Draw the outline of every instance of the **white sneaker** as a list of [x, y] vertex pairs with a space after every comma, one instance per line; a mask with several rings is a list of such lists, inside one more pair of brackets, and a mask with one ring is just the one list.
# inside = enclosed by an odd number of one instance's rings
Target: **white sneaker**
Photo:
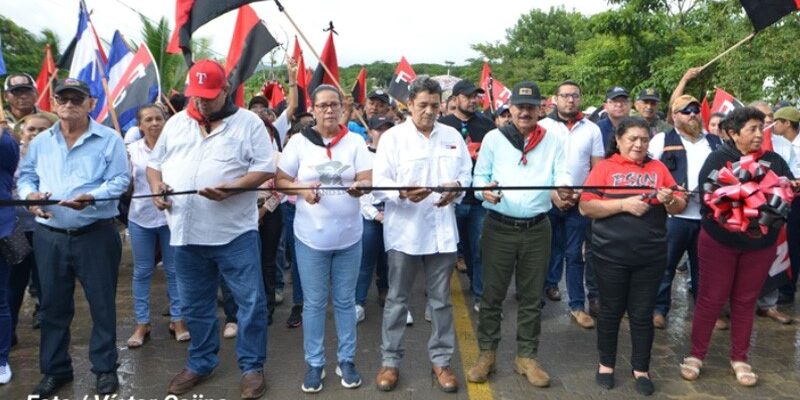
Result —
[[276, 287], [275, 292], [275, 303], [278, 304], [282, 304], [284, 300], [284, 298], [283, 289], [277, 289]]
[[426, 306], [424, 317], [424, 318], [427, 322], [431, 322], [432, 320], [431, 314], [431, 310], [430, 306]]
[[410, 326], [414, 324], [414, 320], [410, 311], [407, 312], [406, 325], [409, 326]]
[[230, 322], [225, 324], [223, 333], [223, 337], [227, 339], [235, 338], [237, 336], [238, 328], [237, 323]]
[[9, 364], [7, 363], [3, 365], [0, 365], [0, 385], [4, 385], [9, 383], [12, 377], [12, 372]]
[[481, 312], [480, 311], [480, 303], [481, 302], [477, 301], [474, 303], [473, 310], [477, 313]]
[[357, 304], [356, 303], [355, 308], [357, 319], [357, 323], [364, 321], [365, 317], [365, 311], [363, 306]]

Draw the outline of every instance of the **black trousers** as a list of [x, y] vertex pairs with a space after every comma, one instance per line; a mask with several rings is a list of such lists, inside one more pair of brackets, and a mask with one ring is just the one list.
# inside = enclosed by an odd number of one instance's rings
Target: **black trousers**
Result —
[[35, 232], [33, 238], [36, 261], [41, 285], [40, 302], [41, 308], [40, 367], [41, 373], [58, 377], [73, 376], [73, 371], [69, 354], [70, 336], [70, 326], [75, 312], [74, 301], [75, 278], [80, 282], [89, 306], [92, 323], [92, 328], [89, 346], [89, 357], [94, 374], [116, 371], [118, 356], [116, 345], [116, 308], [115, 301], [121, 250], [121, 237], [111, 222], [102, 224], [77, 237], [51, 231], [41, 226]]
[[[38, 296], [39, 292], [39, 282], [34, 253], [32, 251], [23, 261], [18, 264], [11, 266], [9, 278], [9, 305], [11, 310], [12, 322], [12, 332], [15, 337], [16, 328], [19, 318], [19, 312], [24, 299], [25, 291], [30, 282], [33, 292]], [[26, 233], [27, 240], [32, 244], [33, 240], [33, 232]]]
[[600, 300], [600, 310], [597, 321], [597, 341], [601, 364], [608, 367], [615, 367], [616, 360], [618, 336], [621, 319], [627, 310], [629, 318], [632, 350], [631, 363], [634, 370], [645, 372], [649, 370], [650, 354], [654, 336], [654, 329], [652, 320], [657, 292], [666, 268], [666, 260], [647, 260], [648, 264], [632, 266], [607, 261], [593, 254], [592, 260], [596, 274]]
[[[268, 319], [270, 323], [276, 305], [275, 298], [275, 291], [277, 279], [277, 263], [276, 259], [277, 255], [277, 251], [283, 227], [283, 220], [280, 206], [273, 212], [267, 212], [261, 221], [258, 229], [260, 241], [261, 261], [262, 277], [267, 299]], [[236, 316], [238, 309], [229, 288], [225, 285], [224, 281], [220, 279], [223, 297], [223, 307], [226, 318], [226, 323], [233, 322], [237, 322]]]

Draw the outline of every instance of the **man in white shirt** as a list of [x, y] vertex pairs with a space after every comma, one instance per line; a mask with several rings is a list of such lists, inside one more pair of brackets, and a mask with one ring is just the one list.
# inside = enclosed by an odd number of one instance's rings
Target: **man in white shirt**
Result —
[[266, 357], [267, 306], [261, 272], [257, 225], [257, 195], [255, 191], [239, 193], [224, 190], [224, 188], [256, 188], [274, 175], [275, 170], [269, 138], [263, 123], [254, 113], [235, 106], [229, 97], [225, 73], [221, 65], [211, 60], [200, 60], [190, 70], [186, 95], [191, 97], [188, 107], [168, 121], [152, 153], [147, 172], [152, 193], [198, 189], [198, 195], [153, 198], [156, 208], [167, 210], [167, 219], [172, 235], [170, 244], [175, 247], [174, 259], [184, 317], [192, 338], [186, 367], [169, 383], [169, 393], [179, 395], [187, 392], [210, 375], [218, 364], [219, 326], [216, 314], [216, 295], [220, 274], [231, 291], [238, 308], [238, 333], [236, 349], [239, 366], [242, 372], [241, 398], [249, 399], [261, 397], [265, 390], [263, 367]]
[[[675, 128], [655, 135], [648, 146], [651, 158], [661, 160], [668, 168], [677, 184], [694, 192], [700, 183], [698, 179], [700, 170], [709, 154], [721, 144], [721, 138], [703, 132], [700, 111], [700, 102], [694, 97], [682, 94], [673, 101], [671, 109]], [[699, 197], [690, 195], [685, 211], [669, 218], [667, 222], [667, 268], [656, 299], [653, 322], [655, 328], [663, 330], [666, 326], [666, 319], [671, 303], [671, 287], [677, 266], [684, 252], [688, 253], [691, 278], [690, 293], [696, 297], [699, 277], [699, 265], [697, 257], [697, 248], [701, 219]], [[724, 322], [718, 321], [719, 327]]]
[[438, 83], [426, 76], [420, 76], [409, 87], [409, 101], [410, 119], [384, 133], [374, 161], [373, 178], [375, 186], [406, 186], [415, 189], [376, 192], [375, 197], [385, 202], [384, 235], [389, 267], [388, 279], [389, 289], [384, 309], [382, 333], [382, 366], [376, 378], [379, 390], [390, 391], [396, 386], [399, 375], [399, 365], [403, 356], [403, 342], [409, 297], [417, 269], [425, 273], [429, 306], [432, 316], [432, 331], [428, 346], [429, 357], [440, 388], [447, 392], [457, 392], [458, 384], [450, 365], [455, 343], [452, 308], [450, 301], [450, 271], [456, 260], [458, 234], [453, 203], [463, 198], [463, 192], [455, 191], [433, 192], [429, 187], [467, 188], [471, 182], [471, 159], [465, 143], [458, 131], [436, 122], [441, 104], [442, 89]]

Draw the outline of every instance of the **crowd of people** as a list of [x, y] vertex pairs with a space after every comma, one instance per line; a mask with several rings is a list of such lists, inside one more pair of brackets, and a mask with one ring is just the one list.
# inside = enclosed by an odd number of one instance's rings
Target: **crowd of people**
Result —
[[[86, 83], [75, 79], [60, 80], [53, 89], [55, 114], [35, 109], [36, 85], [28, 74], [11, 74], [5, 81], [3, 97], [9, 105], [0, 136], [0, 199], [30, 200], [27, 207], [0, 207], [0, 382], [10, 382], [9, 350], [15, 344], [19, 313], [26, 289], [34, 301], [34, 327], [40, 329], [39, 365], [42, 377], [32, 394], [48, 398], [75, 377], [69, 351], [76, 278], [85, 291], [92, 327], [88, 349], [98, 395], [117, 392], [117, 284], [123, 248], [118, 229], [128, 229], [133, 264], [132, 299], [135, 328], [125, 343], [131, 350], [145, 345], [151, 332], [150, 290], [154, 269], [163, 267], [167, 283], [169, 329], [176, 341], [189, 342], [185, 367], [168, 383], [167, 393], [183, 395], [208, 378], [219, 364], [220, 334], [234, 340], [244, 399], [263, 396], [268, 331], [276, 305], [284, 301], [285, 273], [292, 276], [292, 308], [286, 327], [302, 327], [306, 372], [299, 387], [308, 394], [322, 391], [325, 378], [325, 323], [330, 294], [337, 337], [336, 372], [343, 387], [358, 388], [363, 382], [355, 360], [358, 346], [380, 346], [381, 365], [374, 382], [382, 392], [396, 389], [405, 350], [405, 328], [415, 322], [408, 305], [417, 272], [425, 275], [426, 319], [432, 324], [427, 349], [434, 380], [444, 392], [456, 392], [460, 385], [451, 364], [456, 345], [450, 287], [452, 268], [463, 262], [477, 319], [478, 360], [464, 373], [469, 382], [486, 383], [496, 368], [504, 301], [513, 277], [517, 302], [515, 370], [536, 387], [548, 387], [551, 375], [537, 357], [543, 306], [562, 300], [559, 284], [564, 278], [568, 299], [567, 313], [580, 329], [597, 329], [597, 384], [607, 390], [614, 388], [619, 328], [625, 314], [629, 320], [632, 346], [630, 365], [637, 392], [648, 396], [655, 391], [649, 367], [655, 329], [666, 329], [675, 270], [688, 269], [694, 308], [691, 343], [676, 372], [688, 381], [699, 379], [713, 330], [731, 329], [730, 366], [739, 385], [755, 386], [759, 378], [747, 360], [755, 314], [783, 323], [793, 321], [776, 306], [793, 302], [796, 282], [761, 293], [776, 255], [779, 228], [771, 225], [757, 232], [727, 230], [704, 199], [705, 184], [722, 167], [750, 155], [793, 184], [800, 171], [800, 110], [784, 104], [775, 110], [763, 102], [712, 116], [705, 130], [699, 100], [682, 92], [700, 69], [689, 69], [660, 113], [662, 99], [657, 90], [644, 88], [634, 100], [626, 87], [610, 87], [602, 107], [584, 115], [580, 83], [566, 79], [547, 97], [533, 81], [514, 84], [508, 103], [491, 110], [479, 110], [485, 91], [464, 79], [447, 92], [432, 77], [420, 76], [411, 83], [406, 107], [400, 107], [381, 89], [370, 92], [363, 107], [331, 85], [319, 85], [310, 94], [310, 108], [299, 105], [295, 62], [289, 62], [288, 103], [275, 110], [264, 96], [254, 96], [244, 109], [234, 105], [222, 65], [203, 59], [189, 69], [186, 91], [169, 103], [141, 106], [136, 125], [123, 136], [88, 117], [96, 101]], [[357, 324], [366, 318], [365, 303], [374, 280], [383, 312], [380, 344], [358, 343]], [[785, 224], [792, 269], [800, 268], [800, 209], [795, 202]], [[217, 315], [218, 293], [226, 316], [222, 330]], [[771, 130], [772, 151], [765, 149], [765, 126]], [[513, 186], [543, 186], [549, 190], [512, 190]]]

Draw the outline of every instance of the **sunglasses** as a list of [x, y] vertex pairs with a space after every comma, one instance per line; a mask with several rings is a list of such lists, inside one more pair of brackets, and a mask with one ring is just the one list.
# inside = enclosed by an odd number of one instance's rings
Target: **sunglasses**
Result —
[[692, 115], [690, 114], [700, 115], [700, 108], [695, 106], [691, 107], [686, 107], [678, 112], [684, 115]]
[[60, 96], [56, 95], [55, 98], [56, 102], [60, 105], [64, 105], [68, 103], [69, 102], [76, 106], [82, 105], [86, 99], [86, 96]]

